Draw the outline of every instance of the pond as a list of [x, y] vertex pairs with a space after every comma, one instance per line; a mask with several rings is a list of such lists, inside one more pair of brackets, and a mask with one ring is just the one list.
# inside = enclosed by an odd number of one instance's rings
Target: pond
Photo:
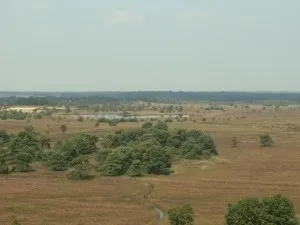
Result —
[[87, 115], [87, 114], [85, 115], [80, 115], [84, 118], [103, 119], [113, 120], [128, 119], [159, 119], [176, 118], [180, 117], [184, 118], [188, 118], [190, 116], [188, 115], [173, 114], [157, 115], [127, 115], [109, 114], [94, 114]]

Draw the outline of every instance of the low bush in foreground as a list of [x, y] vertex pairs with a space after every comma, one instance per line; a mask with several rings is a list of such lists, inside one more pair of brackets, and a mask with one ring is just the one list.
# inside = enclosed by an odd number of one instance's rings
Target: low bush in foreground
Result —
[[281, 225], [299, 225], [298, 221], [295, 214], [294, 207], [290, 200], [280, 195], [276, 195], [274, 196], [268, 197], [261, 200], [256, 198], [245, 198], [234, 204], [229, 204], [227, 213], [225, 217], [226, 221], [226, 225]]

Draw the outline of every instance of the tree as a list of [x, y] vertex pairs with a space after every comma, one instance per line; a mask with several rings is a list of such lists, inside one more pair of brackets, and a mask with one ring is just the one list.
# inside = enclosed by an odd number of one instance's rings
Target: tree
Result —
[[60, 129], [62, 133], [66, 133], [67, 129], [67, 126], [64, 124], [63, 123], [60, 127]]
[[293, 205], [290, 200], [280, 195], [276, 195], [274, 196], [268, 197], [261, 200], [254, 198], [245, 198], [234, 204], [229, 204], [227, 213], [225, 217], [226, 225], [266, 225], [299, 225], [295, 213]]
[[4, 159], [2, 158], [0, 158], [0, 174], [9, 174], [9, 172], [10, 172], [8, 167]]
[[166, 123], [159, 121], [154, 127], [155, 129], [162, 130], [166, 130], [167, 132], [168, 128], [168, 125]]
[[47, 153], [46, 153], [44, 157], [44, 164], [48, 167], [53, 171], [63, 171], [67, 169], [67, 163], [68, 163], [66, 158], [64, 154], [58, 151], [51, 151]]
[[272, 147], [272, 146], [274, 142], [272, 138], [269, 134], [263, 134], [265, 135], [261, 135], [260, 138], [260, 143], [261, 147]]
[[146, 149], [146, 156], [144, 159], [144, 163], [149, 174], [156, 174], [167, 175], [171, 173], [171, 169], [170, 171], [171, 165], [171, 159], [170, 155], [168, 155], [166, 150], [165, 149], [161, 149], [160, 146], [153, 146], [151, 147]]
[[147, 129], [152, 127], [154, 125], [150, 122], [145, 122], [142, 126], [143, 129]]
[[127, 175], [131, 177], [140, 177], [144, 176], [145, 172], [145, 169], [141, 161], [139, 160], [134, 160], [129, 168], [127, 172]]
[[260, 213], [261, 215], [261, 205], [259, 200], [255, 198], [245, 198], [235, 204], [229, 204], [227, 213], [225, 217], [226, 223], [226, 225], [244, 225], [242, 224], [249, 225], [263, 225], [262, 223]]
[[73, 170], [67, 174], [67, 178], [73, 180], [82, 180], [90, 178], [91, 176], [89, 173], [91, 166], [90, 166], [88, 158], [85, 156], [79, 156], [75, 158], [74, 158], [70, 164], [73, 168]]
[[168, 212], [169, 220], [171, 225], [193, 225], [194, 223], [194, 217], [195, 217], [193, 209], [190, 205], [183, 205], [183, 206], [170, 209]]
[[123, 174], [123, 170], [122, 165], [123, 163], [118, 150], [116, 150], [118, 149], [114, 150], [110, 153], [108, 155], [103, 165], [101, 165], [99, 169], [101, 173], [105, 176], [118, 176]]
[[69, 105], [68, 105], [66, 106], [65, 107], [65, 113], [70, 113], [71, 111], [71, 109]]
[[0, 144], [3, 143], [8, 143], [10, 141], [10, 137], [8, 133], [4, 130], [0, 130]]

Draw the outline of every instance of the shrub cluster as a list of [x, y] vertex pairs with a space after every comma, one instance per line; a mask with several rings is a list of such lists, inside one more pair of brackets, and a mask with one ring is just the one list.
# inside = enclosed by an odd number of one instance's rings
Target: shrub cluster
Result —
[[212, 138], [207, 134], [197, 130], [187, 130], [183, 129], [174, 131], [169, 131], [167, 124], [162, 122], [159, 122], [155, 125], [147, 121], [140, 129], [132, 131], [118, 131], [113, 134], [109, 135], [104, 139], [103, 144], [106, 148], [105, 150], [99, 152], [97, 158], [100, 163], [99, 171], [106, 176], [117, 176], [126, 174], [130, 176], [141, 176], [147, 174], [162, 174], [166, 175], [171, 173], [171, 164], [173, 159], [195, 159], [193, 160], [207, 159], [212, 156], [217, 155], [216, 147]]

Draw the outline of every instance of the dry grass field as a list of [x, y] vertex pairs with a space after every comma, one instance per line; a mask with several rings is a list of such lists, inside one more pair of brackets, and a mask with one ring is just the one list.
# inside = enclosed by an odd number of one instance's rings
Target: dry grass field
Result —
[[[116, 177], [110, 178], [97, 176], [91, 181], [71, 181], [66, 179], [64, 172], [51, 172], [40, 165], [35, 165], [38, 172], [28, 173], [16, 173], [6, 176], [0, 176], [0, 225], [9, 225], [14, 218], [18, 219], [22, 225], [139, 225], [147, 225], [158, 224], [154, 209], [150, 209], [143, 197], [147, 189], [145, 183], [150, 183], [154, 185], [153, 203], [165, 211], [172, 207], [187, 203], [192, 205], [196, 214], [196, 224], [203, 225], [224, 225], [224, 217], [228, 203], [236, 201], [245, 196], [255, 196], [260, 197], [277, 193], [283, 194], [291, 199], [295, 205], [297, 213], [300, 214], [300, 110], [286, 107], [279, 110], [268, 108], [261, 110], [262, 106], [253, 106], [242, 113], [240, 108], [224, 106], [226, 112], [218, 111], [208, 112], [200, 109], [199, 105], [194, 104], [187, 107], [192, 116], [192, 121], [170, 123], [170, 128], [194, 128], [209, 131], [216, 141], [219, 157], [204, 161], [184, 161], [173, 163], [174, 174], [170, 176], [150, 176], [136, 179], [125, 177]], [[37, 130], [45, 134], [47, 129], [52, 140], [63, 139], [76, 132], [87, 131], [100, 136], [118, 129], [133, 129], [142, 125], [137, 123], [123, 123], [114, 128], [102, 123], [96, 129], [93, 121], [86, 121], [80, 122], [66, 118], [59, 122], [53, 121], [50, 117], [39, 120], [25, 121], [0, 121], [0, 129], [4, 129], [10, 132], [17, 132], [29, 123]], [[269, 132], [276, 143], [272, 148], [261, 148], [259, 144], [259, 135]], [[237, 136], [239, 143], [237, 148], [231, 148], [231, 141], [233, 136]], [[60, 132], [60, 124], [66, 124], [68, 128], [66, 135]], [[167, 218], [159, 224], [168, 224]]]

